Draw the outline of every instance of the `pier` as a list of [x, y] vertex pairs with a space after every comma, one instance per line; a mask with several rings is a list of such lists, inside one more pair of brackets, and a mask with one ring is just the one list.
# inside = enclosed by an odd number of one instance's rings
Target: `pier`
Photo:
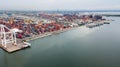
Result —
[[87, 28], [92, 28], [104, 25], [105, 24], [110, 24], [111, 21], [110, 20], [108, 21], [103, 21], [91, 23], [86, 25]]
[[26, 42], [18, 41], [17, 41], [16, 37], [16, 33], [15, 32], [17, 31], [13, 30], [10, 29], [4, 25], [0, 25], [0, 48], [1, 48], [10, 53], [13, 52], [17, 51], [30, 46], [30, 44]]
[[16, 45], [12, 45], [14, 44], [11, 43], [7, 44], [9, 46], [5, 47], [1, 45], [0, 44], [0, 48], [1, 48], [6, 51], [10, 53], [20, 50], [25, 48], [30, 47], [30, 45], [23, 43], [19, 43]]

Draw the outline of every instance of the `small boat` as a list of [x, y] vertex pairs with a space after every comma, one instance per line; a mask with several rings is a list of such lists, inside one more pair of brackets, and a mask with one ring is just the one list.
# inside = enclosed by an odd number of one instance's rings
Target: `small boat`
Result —
[[31, 44], [27, 42], [22, 42], [26, 45], [24, 46], [31, 46]]
[[25, 40], [21, 41], [24, 43], [23, 47], [27, 47], [32, 45]]

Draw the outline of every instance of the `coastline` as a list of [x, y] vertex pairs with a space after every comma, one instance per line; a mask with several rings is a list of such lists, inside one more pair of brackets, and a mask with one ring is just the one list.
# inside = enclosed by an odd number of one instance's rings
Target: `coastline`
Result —
[[[59, 31], [47, 32], [43, 34], [40, 34], [40, 35], [34, 35], [30, 37], [27, 37], [27, 38], [21, 39], [23, 41], [23, 40], [26, 40], [27, 42], [31, 41], [49, 36], [54, 35], [54, 34], [59, 34], [59, 33], [62, 33], [75, 28], [77, 28], [77, 27], [67, 28], [68, 29], [58, 30]], [[79, 27], [79, 26], [78, 26]]]
[[[30, 36], [32, 37], [27, 37], [19, 40], [22, 40], [20, 41], [26, 40], [27, 42], [31, 41], [42, 38], [56, 34], [62, 33], [72, 29], [77, 28], [82, 26], [86, 26], [87, 28], [86, 24], [84, 25], [83, 25], [75, 27], [68, 28], [56, 31], [51, 32], [47, 32], [43, 34], [36, 35]], [[105, 24], [105, 20], [104, 23], [102, 24]], [[109, 20], [109, 22], [110, 22], [110, 21]], [[107, 22], [106, 21], [106, 23], [107, 23]]]

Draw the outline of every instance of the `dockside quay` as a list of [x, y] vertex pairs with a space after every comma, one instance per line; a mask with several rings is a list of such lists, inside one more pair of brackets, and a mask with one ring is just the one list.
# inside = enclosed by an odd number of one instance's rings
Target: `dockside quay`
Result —
[[91, 15], [93, 14], [87, 15], [80, 15], [72, 14], [74, 15], [68, 14], [49, 14], [45, 13], [37, 14], [33, 15], [35, 14], [12, 14], [8, 15], [7, 13], [0, 15], [0, 47], [8, 52], [12, 52], [17, 51], [24, 48], [29, 47], [32, 45], [27, 41], [33, 40], [39, 38], [40, 38], [51, 35], [55, 33], [60, 33], [71, 29], [72, 28], [79, 27], [83, 25], [89, 28], [91, 28], [103, 25], [104, 24], [109, 24], [110, 21], [105, 19], [106, 18], [102, 18], [104, 17], [100, 15]]

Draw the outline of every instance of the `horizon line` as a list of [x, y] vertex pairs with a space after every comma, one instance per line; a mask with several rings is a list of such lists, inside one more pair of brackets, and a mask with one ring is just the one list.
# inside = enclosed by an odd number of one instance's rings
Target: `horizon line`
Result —
[[119, 11], [120, 11], [120, 10], [112, 9], [114, 10], [109, 9], [111, 10], [105, 9], [107, 10], [103, 9], [104, 10], [100, 9], [101, 10], [97, 9], [99, 10], [89, 10], [85, 9], [77, 10], [65, 10], [67, 9], [63, 10], [58, 10], [60, 9], [56, 10], [0, 10], [1, 11], [106, 11], [104, 12], [109, 11], [117, 11], [115, 12]]

